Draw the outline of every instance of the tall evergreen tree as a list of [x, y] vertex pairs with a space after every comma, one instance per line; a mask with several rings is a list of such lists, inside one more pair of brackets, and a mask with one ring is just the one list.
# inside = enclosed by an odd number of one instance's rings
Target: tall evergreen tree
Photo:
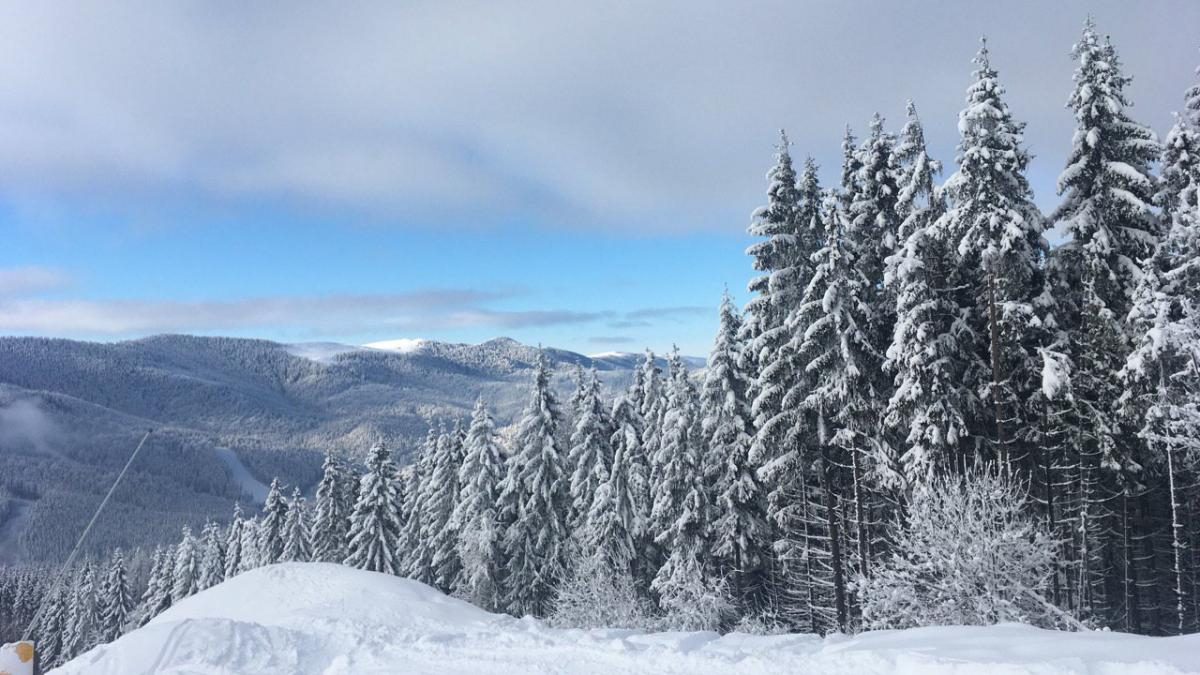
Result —
[[458, 535], [453, 526], [452, 517], [460, 491], [459, 474], [463, 464], [460, 445], [456, 434], [447, 432], [443, 429], [436, 442], [432, 471], [423, 486], [421, 523], [422, 539], [430, 549], [430, 582], [445, 591], [457, 587], [461, 566], [457, 544]]
[[686, 517], [693, 520], [694, 536], [704, 538], [707, 525], [704, 519], [708, 512], [707, 496], [703, 491], [703, 477], [702, 473], [703, 445], [700, 431], [699, 402], [695, 385], [679, 353], [678, 348], [674, 348], [668, 360], [669, 365], [666, 408], [663, 417], [662, 441], [655, 454], [651, 458], [652, 474], [658, 477], [652, 483], [651, 529], [657, 542], [669, 550], [673, 546], [678, 520]]
[[745, 601], [750, 594], [760, 592], [765, 581], [765, 554], [770, 536], [764, 517], [764, 494], [754, 465], [748, 461], [753, 429], [750, 420], [750, 408], [748, 400], [749, 376], [741, 370], [741, 319], [727, 291], [721, 302], [718, 330], [706, 369], [701, 401], [702, 430], [707, 452], [704, 462], [705, 483], [713, 488], [711, 523], [712, 553], [717, 557], [721, 574], [731, 579], [732, 592], [738, 601]]
[[[1013, 120], [985, 42], [974, 60], [978, 67], [967, 91], [967, 104], [959, 116], [958, 168], [942, 188], [950, 204], [935, 226], [956, 249], [959, 261], [955, 282], [960, 290], [958, 300], [966, 325], [978, 339], [975, 353], [965, 372], [965, 381], [988, 406], [990, 414], [972, 421], [971, 437], [990, 440], [993, 453], [1008, 466], [1020, 466], [1026, 455], [1017, 444], [1017, 434], [1025, 427], [1023, 406], [1036, 382], [1035, 333], [1031, 326], [1035, 319], [1034, 300], [1041, 292], [1041, 262], [1047, 247], [1043, 234], [1046, 224], [1032, 200], [1032, 192], [1024, 175], [1030, 157], [1021, 145], [1024, 125]], [[988, 449], [980, 444], [977, 453]]]
[[885, 279], [896, 300], [896, 321], [883, 368], [894, 376], [894, 389], [886, 409], [885, 424], [897, 432], [903, 449], [899, 459], [908, 487], [928, 483], [939, 468], [965, 465], [957, 454], [959, 442], [967, 438], [968, 422], [977, 411], [973, 392], [961, 384], [975, 344], [968, 326], [961, 319], [953, 285], [957, 257], [942, 231], [932, 226], [945, 208], [933, 182], [941, 166], [927, 155], [922, 127], [910, 100], [907, 121], [896, 152], [901, 176], [899, 206], [905, 217], [900, 229], [904, 238], [899, 251], [887, 259], [888, 272]]
[[174, 557], [173, 574], [171, 580], [171, 594], [173, 601], [177, 602], [199, 591], [200, 567], [200, 553], [199, 546], [189, 527], [184, 526], [181, 538], [174, 551]]
[[423, 536], [423, 518], [425, 511], [424, 501], [427, 494], [427, 486], [431, 479], [437, 452], [438, 432], [431, 423], [425, 440], [420, 449], [417, 458], [407, 473], [405, 484], [400, 494], [404, 501], [401, 510], [403, 514], [400, 549], [403, 555], [402, 566], [405, 574], [409, 577], [425, 583], [432, 583], [432, 553], [431, 542]]
[[235, 503], [233, 517], [228, 528], [225, 545], [225, 559], [224, 578], [231, 578], [237, 575], [242, 570], [243, 546], [243, 540], [245, 536], [245, 524], [239, 502]]
[[594, 370], [587, 375], [578, 397], [575, 410], [575, 426], [570, 438], [571, 445], [568, 457], [568, 464], [571, 468], [570, 489], [573, 519], [570, 525], [574, 531], [582, 528], [589, 512], [598, 486], [606, 481], [612, 460], [611, 435], [611, 425], [604, 403], [599, 378]]
[[465, 457], [458, 474], [459, 497], [451, 518], [452, 528], [457, 534], [458, 555], [462, 563], [462, 572], [458, 578], [455, 591], [475, 604], [487, 610], [499, 609], [502, 575], [504, 565], [499, 518], [497, 511], [500, 487], [505, 471], [504, 458], [492, 418], [482, 398], [477, 401], [465, 443]]
[[113, 555], [104, 585], [104, 595], [101, 607], [101, 624], [100, 641], [111, 642], [121, 636], [132, 617], [135, 606], [135, 602], [122, 552], [118, 548]]
[[142, 599], [138, 625], [144, 625], [160, 613], [171, 606], [172, 602], [173, 568], [173, 550], [169, 552], [160, 546], [155, 549], [153, 556], [153, 562]]
[[[1070, 517], [1093, 521], [1074, 528], [1088, 540], [1079, 543], [1089, 553], [1080, 559], [1086, 581], [1083, 605], [1129, 630], [1135, 621], [1134, 588], [1137, 567], [1128, 526], [1136, 490], [1131, 481], [1144, 464], [1131, 428], [1119, 422], [1118, 403], [1122, 388], [1118, 374], [1131, 347], [1124, 325], [1144, 260], [1152, 253], [1161, 230], [1151, 207], [1156, 183], [1149, 170], [1159, 153], [1154, 133], [1127, 116], [1129, 102], [1124, 90], [1130, 79], [1122, 74], [1120, 61], [1112, 44], [1098, 36], [1090, 18], [1072, 52], [1078, 62], [1074, 90], [1068, 103], [1077, 121], [1070, 157], [1057, 185], [1065, 200], [1052, 217], [1071, 237], [1055, 254], [1053, 267], [1058, 319], [1071, 337], [1065, 350], [1070, 362], [1073, 404], [1069, 421], [1073, 428], [1076, 470], [1088, 511]], [[1108, 574], [1112, 567], [1121, 568], [1119, 574]]]
[[345, 559], [345, 544], [349, 527], [348, 520], [350, 504], [345, 501], [346, 490], [344, 485], [348, 480], [342, 465], [331, 453], [327, 453], [322, 468], [322, 478], [317, 487], [314, 515], [312, 525], [312, 556], [314, 561], [331, 562], [339, 562]]
[[514, 454], [510, 459], [500, 495], [500, 517], [507, 527], [504, 538], [504, 551], [507, 562], [507, 579], [503, 603], [507, 611], [513, 614], [543, 616], [549, 610], [555, 586], [562, 579], [569, 531], [565, 521], [570, 499], [565, 456], [559, 440], [560, 412], [551, 384], [551, 371], [545, 355], [541, 353], [536, 367], [529, 401], [523, 412], [514, 441]]
[[362, 569], [396, 575], [402, 574], [400, 554], [398, 548], [400, 533], [398, 494], [396, 484], [396, 468], [386, 447], [381, 443], [376, 443], [370, 450], [366, 465], [367, 471], [359, 479], [358, 497], [350, 517], [350, 527], [347, 558], [345, 564]]
[[273, 479], [264, 504], [262, 517], [258, 527], [259, 543], [258, 549], [260, 565], [272, 564], [279, 561], [282, 555], [284, 546], [285, 526], [287, 518], [288, 504], [282, 493], [282, 486], [277, 478]]
[[297, 486], [293, 491], [287, 512], [284, 528], [284, 547], [280, 559], [284, 561], [307, 562], [312, 560], [312, 549], [304, 497]]
[[90, 562], [85, 562], [77, 573], [70, 597], [62, 644], [62, 653], [68, 660], [88, 650], [98, 642], [98, 634], [100, 627], [100, 617], [94, 568]]
[[216, 523], [210, 521], [205, 525], [202, 535], [202, 540], [199, 569], [198, 590], [204, 590], [222, 582], [225, 577], [225, 548], [222, 540], [223, 536], [221, 529]]

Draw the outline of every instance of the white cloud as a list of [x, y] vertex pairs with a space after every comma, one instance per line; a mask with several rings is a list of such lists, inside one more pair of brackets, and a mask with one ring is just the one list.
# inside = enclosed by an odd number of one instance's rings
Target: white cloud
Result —
[[[775, 128], [788, 126], [798, 153], [813, 153], [833, 175], [841, 127], [848, 120], [861, 128], [876, 108], [897, 121], [908, 96], [918, 101], [937, 155], [952, 160], [955, 124], [978, 35], [987, 31], [1016, 115], [1030, 122], [1028, 140], [1048, 181], [1061, 165], [1073, 122], [1062, 106], [1071, 87], [1068, 49], [1088, 11], [1112, 34], [1135, 81], [1131, 91], [1139, 118], [1162, 128], [1192, 78], [1200, 3], [1178, 0], [1157, 4], [1154, 12], [1129, 2], [980, 3], [950, 12], [937, 0], [849, 7], [842, 3], [729, 3], [395, 2], [203, 4], [136, 0], [117, 4], [16, 2], [0, 6], [0, 171], [10, 194], [111, 200], [198, 191], [202, 199], [289, 198], [303, 205], [339, 206], [382, 215], [464, 209], [505, 216], [536, 211], [566, 226], [686, 229], [742, 226], [724, 219], [749, 211], [761, 198]], [[1044, 181], [1035, 188], [1052, 203], [1052, 185]]]
[[0, 297], [26, 295], [61, 289], [67, 287], [71, 284], [71, 278], [66, 272], [53, 268], [34, 266], [24, 266], [22, 267], [0, 268]]

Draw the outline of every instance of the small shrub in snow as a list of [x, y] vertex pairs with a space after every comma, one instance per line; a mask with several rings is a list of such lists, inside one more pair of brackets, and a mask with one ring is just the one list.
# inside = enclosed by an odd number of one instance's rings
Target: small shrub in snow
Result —
[[873, 576], [857, 584], [865, 629], [903, 628], [934, 625], [984, 625], [1002, 622], [1021, 622], [1043, 626], [1070, 625], [1078, 627], [1078, 623], [1044, 599], [1042, 592], [1051, 578], [1055, 543], [1027, 513], [1025, 490], [993, 469], [975, 469], [962, 476], [940, 476], [913, 494], [906, 520], [895, 525], [892, 555], [877, 567]]
[[654, 628], [655, 621], [646, 602], [638, 592], [631, 575], [615, 571], [596, 556], [585, 556], [572, 574], [560, 585], [549, 620], [552, 625], [562, 628]]

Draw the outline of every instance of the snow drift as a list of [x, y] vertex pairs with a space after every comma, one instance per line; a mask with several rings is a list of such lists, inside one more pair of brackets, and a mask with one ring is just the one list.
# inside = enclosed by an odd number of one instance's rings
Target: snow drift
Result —
[[491, 614], [411, 580], [324, 563], [287, 563], [256, 569], [188, 598], [112, 644], [97, 647], [52, 672], [57, 675], [135, 675], [143, 673], [325, 675], [420, 673], [601, 673], [608, 675], [640, 673], [772, 673], [969, 675], [979, 673], [1158, 675], [1200, 672], [1200, 635], [1154, 638], [1113, 633], [1057, 633], [1018, 625], [928, 628], [823, 638], [810, 635], [759, 636], [706, 633], [645, 633], [627, 630], [556, 630], [538, 621]]

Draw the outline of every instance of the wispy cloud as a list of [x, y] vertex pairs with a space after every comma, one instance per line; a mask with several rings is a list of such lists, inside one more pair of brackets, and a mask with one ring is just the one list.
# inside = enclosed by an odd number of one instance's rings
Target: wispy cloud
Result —
[[593, 336], [588, 338], [588, 342], [592, 344], [605, 345], [627, 344], [634, 342], [634, 338], [627, 336]]
[[0, 268], [0, 297], [36, 294], [47, 291], [57, 290], [70, 286], [72, 282], [70, 275], [59, 269], [35, 266], [24, 266], [22, 267]]
[[295, 329], [334, 333], [371, 328], [379, 330], [427, 331], [474, 327], [514, 328], [582, 323], [602, 318], [607, 314], [558, 310], [502, 310], [486, 307], [490, 303], [509, 297], [512, 293], [454, 289], [434, 289], [401, 294], [268, 297], [221, 301], [124, 300], [50, 300], [35, 298], [0, 299], [0, 331], [36, 334], [126, 336], [166, 332], [205, 332], [259, 329]]

